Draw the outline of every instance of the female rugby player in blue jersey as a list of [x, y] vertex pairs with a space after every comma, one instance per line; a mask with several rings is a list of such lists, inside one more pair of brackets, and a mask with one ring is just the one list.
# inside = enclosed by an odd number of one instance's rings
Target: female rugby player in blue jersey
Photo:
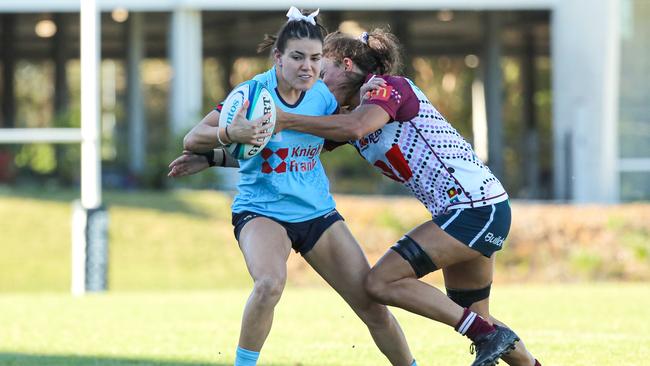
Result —
[[[394, 76], [400, 62], [399, 43], [393, 35], [380, 29], [354, 38], [338, 32], [328, 35], [324, 44], [322, 79], [336, 96], [339, 105], [357, 108], [347, 115], [308, 117], [278, 111], [276, 131], [291, 130], [309, 133], [335, 141], [349, 142], [355, 146], [361, 156], [387, 176], [405, 185], [431, 212], [433, 219], [411, 230], [388, 251], [372, 269], [366, 281], [366, 290], [381, 303], [398, 307], [449, 325], [472, 340], [477, 354], [473, 366], [494, 365], [501, 356], [508, 364], [528, 366], [539, 365], [512, 331], [489, 314], [489, 297], [496, 251], [500, 250], [509, 230], [511, 217], [507, 193], [498, 180], [473, 152], [471, 147], [434, 107], [420, 89], [404, 77]], [[438, 269], [442, 269], [448, 295], [418, 279]], [[361, 90], [373, 90], [361, 101]], [[375, 75], [381, 76], [362, 88]]]
[[[323, 138], [294, 131], [285, 131], [275, 134], [261, 153], [251, 159], [237, 161], [220, 149], [215, 154], [213, 148], [229, 142], [231, 137], [237, 141], [246, 141], [245, 137], [231, 135], [232, 131], [218, 128], [219, 111], [213, 111], [184, 138], [184, 149], [191, 152], [207, 154], [212, 165], [239, 166], [241, 175], [237, 194], [232, 205], [234, 231], [254, 284], [253, 290], [245, 306], [235, 364], [236, 366], [255, 365], [262, 347], [270, 331], [275, 307], [283, 291], [287, 277], [286, 262], [292, 247], [340, 294], [367, 326], [376, 344], [393, 365], [414, 365], [415, 363], [398, 323], [385, 306], [372, 301], [363, 289], [363, 282], [370, 269], [369, 263], [336, 209], [319, 156], [324, 142]], [[274, 67], [253, 79], [265, 84], [274, 97], [277, 106], [288, 112], [317, 116], [334, 114], [338, 108], [335, 98], [318, 78], [320, 73], [324, 30], [316, 21], [317, 12], [305, 16], [293, 6], [288, 14], [289, 20], [274, 37], [267, 38], [260, 48], [273, 48]], [[170, 164], [170, 176], [180, 176], [194, 173], [207, 167], [206, 160], [191, 154], [185, 154]], [[262, 128], [258, 125], [246, 136], [253, 139], [263, 135]]]

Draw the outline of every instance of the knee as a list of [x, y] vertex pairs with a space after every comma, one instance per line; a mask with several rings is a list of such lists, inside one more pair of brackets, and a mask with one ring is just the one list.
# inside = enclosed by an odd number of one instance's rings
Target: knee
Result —
[[356, 296], [356, 299], [348, 302], [359, 318], [371, 329], [381, 328], [385, 328], [389, 326], [393, 320], [393, 318], [387, 307], [378, 301], [366, 291], [365, 296]]
[[394, 320], [390, 312], [386, 306], [376, 302], [372, 302], [366, 307], [357, 313], [359, 316], [366, 325], [371, 329], [384, 329], [389, 327]]
[[274, 306], [278, 303], [283, 291], [285, 283], [285, 279], [281, 278], [266, 277], [266, 278], [257, 279], [254, 284], [253, 294], [252, 294], [251, 298], [257, 305], [264, 306]]
[[364, 288], [369, 297], [375, 301], [384, 304], [388, 304], [390, 299], [389, 292], [389, 285], [376, 270], [372, 269], [369, 273], [366, 278], [364, 282]]

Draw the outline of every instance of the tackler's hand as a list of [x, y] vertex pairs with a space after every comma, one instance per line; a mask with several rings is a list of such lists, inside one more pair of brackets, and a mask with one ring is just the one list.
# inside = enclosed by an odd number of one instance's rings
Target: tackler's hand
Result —
[[379, 77], [373, 75], [368, 81], [361, 86], [360, 91], [360, 98], [361, 102], [369, 99], [372, 91], [377, 90], [387, 85], [385, 80]]
[[208, 162], [205, 156], [199, 155], [193, 153], [188, 151], [184, 151], [184, 153], [169, 164], [169, 168], [168, 177], [176, 178], [190, 175], [195, 174], [208, 168], [209, 166]]

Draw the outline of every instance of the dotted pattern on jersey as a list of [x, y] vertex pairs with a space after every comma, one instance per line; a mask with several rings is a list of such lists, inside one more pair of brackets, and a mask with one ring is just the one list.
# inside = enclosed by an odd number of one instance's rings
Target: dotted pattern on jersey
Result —
[[[413, 87], [420, 104], [418, 115], [410, 121], [389, 123], [380, 130], [354, 143], [361, 154], [368, 160], [383, 171], [385, 175], [404, 184], [426, 206], [433, 216], [438, 216], [451, 208], [474, 207], [492, 204], [508, 199], [504, 189], [499, 181], [474, 153], [471, 146], [444, 118], [431, 104], [422, 92]], [[400, 163], [394, 158], [396, 147], [403, 156], [409, 167], [399, 167]], [[405, 179], [404, 170], [410, 171], [411, 176]]]

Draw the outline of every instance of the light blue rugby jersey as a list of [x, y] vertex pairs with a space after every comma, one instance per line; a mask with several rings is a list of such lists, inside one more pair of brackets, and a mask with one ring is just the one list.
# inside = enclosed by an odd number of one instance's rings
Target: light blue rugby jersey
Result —
[[[235, 197], [232, 207], [233, 212], [251, 211], [288, 222], [301, 222], [321, 216], [335, 208], [335, 203], [329, 191], [329, 182], [326, 176], [319, 157], [324, 142], [323, 138], [290, 130], [286, 130], [274, 135], [265, 148], [256, 156], [247, 160], [239, 160], [240, 181], [238, 185], [239, 192]], [[257, 76], [253, 79], [264, 84], [273, 96], [276, 106], [287, 112], [304, 115], [317, 116], [334, 114], [338, 106], [334, 97], [322, 81], [318, 80], [312, 88], [302, 94], [297, 103], [290, 105], [283, 101], [277, 91], [277, 81], [275, 67]]]

